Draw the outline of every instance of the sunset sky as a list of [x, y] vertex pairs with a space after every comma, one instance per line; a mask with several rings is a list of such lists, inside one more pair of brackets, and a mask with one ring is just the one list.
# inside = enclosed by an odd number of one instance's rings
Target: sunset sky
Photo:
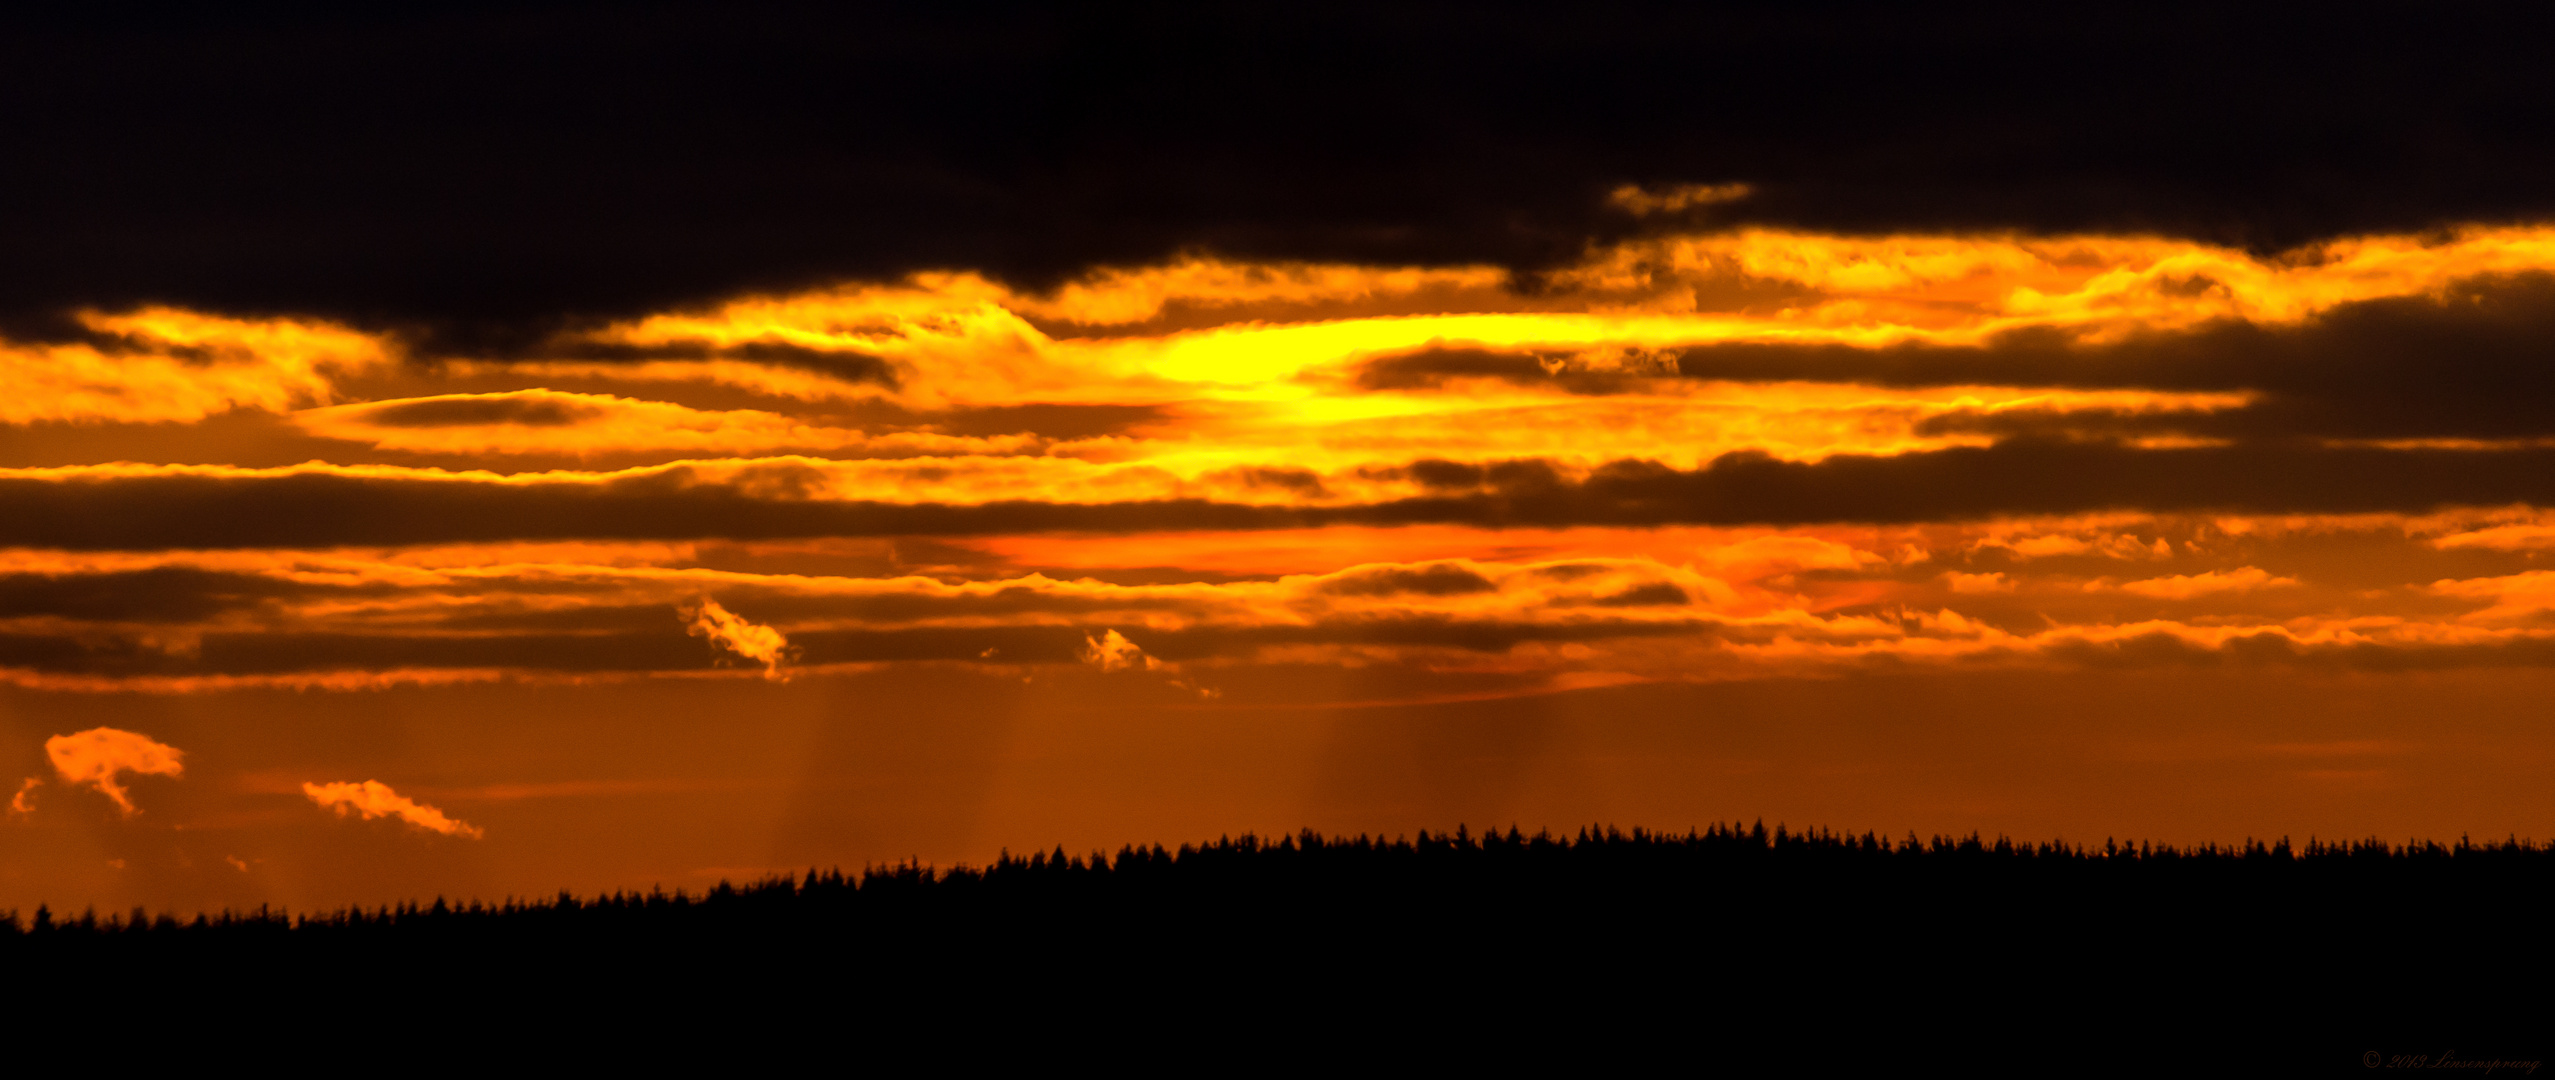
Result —
[[1994, 11], [1404, 8], [1354, 14], [988, 8], [926, 17], [758, 6], [439, 7], [352, 14], [279, 7], [217, 20], [147, 9], [15, 26], [0, 50], [0, 655], [0, 907], [255, 907], [702, 885], [789, 870], [1287, 832], [1767, 823], [2050, 840], [2555, 835], [2555, 117], [2555, 76], [2508, 53], [2543, 34], [2494, 8], [2423, 24], [2094, 21], [2017, 29]]

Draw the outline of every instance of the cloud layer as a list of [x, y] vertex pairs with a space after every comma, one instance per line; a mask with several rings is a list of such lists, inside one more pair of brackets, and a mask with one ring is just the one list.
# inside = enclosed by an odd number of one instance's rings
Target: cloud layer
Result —
[[[79, 343], [23, 345], [17, 464], [0, 465], [0, 671], [23, 686], [167, 691], [716, 676], [727, 661], [766, 677], [924, 663], [1023, 673], [1144, 670], [1206, 696], [1214, 670], [1384, 664], [1531, 688], [1910, 668], [2261, 665], [2390, 668], [2544, 663], [2538, 559], [2555, 533], [2555, 411], [2536, 358], [2555, 343], [2555, 231], [2516, 226], [2340, 238], [2278, 256], [2158, 236], [1843, 236], [1772, 230], [1652, 231], [1588, 249], [1530, 283], [1507, 267], [1233, 262], [1199, 255], [1149, 266], [1095, 267], [1043, 290], [947, 270], [565, 325], [501, 353], [425, 367], [407, 338], [304, 317], [227, 318], [164, 307], [82, 317]], [[1644, 216], [1682, 214], [1660, 188]]]

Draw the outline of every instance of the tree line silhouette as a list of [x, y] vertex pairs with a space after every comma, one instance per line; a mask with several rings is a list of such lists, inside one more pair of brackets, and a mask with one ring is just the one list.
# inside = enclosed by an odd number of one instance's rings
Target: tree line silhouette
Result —
[[2188, 847], [1857, 835], [1730, 824], [1682, 833], [1589, 828], [1572, 835], [1423, 831], [1407, 839], [1297, 835], [1077, 855], [1058, 849], [943, 870], [910, 863], [680, 891], [401, 905], [296, 915], [270, 908], [214, 915], [37, 913], [0, 921], [0, 963], [25, 985], [85, 985], [99, 993], [213, 977], [311, 999], [309, 987], [389, 981], [402, 997], [475, 1002], [506, 1015], [568, 985], [620, 996], [607, 1021], [661, 1033], [680, 1021], [772, 1036], [830, 1017], [900, 1031], [975, 1015], [1009, 1037], [1091, 1023], [1343, 1022], [1348, 1017], [1524, 1017], [1767, 1034], [1769, 1053], [1814, 1017], [1860, 1031], [2001, 1032], [1982, 1045], [2103, 1053], [2120, 1030], [2165, 1032], [2242, 1018], [2263, 1053], [2361, 1054], [2368, 1039], [2541, 1030], [2554, 966], [2555, 843], [2286, 842]]

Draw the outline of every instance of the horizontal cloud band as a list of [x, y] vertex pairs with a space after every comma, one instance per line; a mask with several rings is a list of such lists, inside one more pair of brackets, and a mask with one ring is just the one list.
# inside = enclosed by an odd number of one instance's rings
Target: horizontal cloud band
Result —
[[[1140, 635], [1143, 652], [1174, 662], [1207, 660], [1334, 663], [1363, 649], [1452, 650], [1498, 659], [1523, 646], [1659, 639], [1669, 647], [1590, 654], [1597, 669], [1634, 672], [1643, 678], [1761, 677], [1789, 673], [1945, 665], [2049, 664], [2068, 667], [2113, 668], [2268, 665], [2374, 672], [2490, 667], [2555, 667], [2555, 637], [2501, 632], [2470, 641], [2309, 640], [2268, 628], [2228, 636], [2182, 626], [2124, 634], [2096, 627], [1990, 640], [1908, 636], [1804, 644], [1748, 627], [1741, 634], [1708, 622], [1553, 625], [1407, 621], [1302, 627], [1214, 627]], [[232, 686], [311, 675], [449, 671], [479, 678], [510, 672], [526, 676], [622, 676], [705, 671], [717, 665], [697, 647], [636, 635], [567, 639], [544, 635], [478, 639], [461, 648], [430, 638], [319, 639], [279, 635], [224, 654], [144, 663], [85, 663], [65, 652], [38, 661], [0, 641], [0, 679], [39, 687], [148, 688], [156, 681], [181, 689], [208, 677]], [[1069, 665], [1087, 662], [1093, 630], [1007, 627], [805, 634], [807, 666], [908, 662]], [[1541, 655], [1483, 669], [1542, 675], [1575, 665]], [[1318, 650], [1292, 656], [1288, 646]]]
[[2015, 440], [1995, 445], [1888, 456], [1840, 455], [1806, 464], [1737, 452], [1694, 471], [1623, 460], [1574, 480], [1548, 468], [1415, 467], [1411, 472], [1445, 494], [1352, 505], [1249, 505], [1190, 498], [1094, 503], [1015, 501], [961, 504], [809, 499], [681, 480], [679, 470], [605, 481], [504, 482], [471, 478], [384, 478], [315, 473], [243, 476], [154, 475], [72, 479], [0, 479], [0, 546], [93, 550], [301, 548], [555, 539], [733, 539], [1272, 529], [1335, 525], [1455, 524], [1491, 527], [1931, 521], [2110, 510], [2306, 513], [2419, 512], [2441, 507], [2555, 503], [2555, 449], [2393, 449], [2296, 443], [2150, 449], [2103, 443]]

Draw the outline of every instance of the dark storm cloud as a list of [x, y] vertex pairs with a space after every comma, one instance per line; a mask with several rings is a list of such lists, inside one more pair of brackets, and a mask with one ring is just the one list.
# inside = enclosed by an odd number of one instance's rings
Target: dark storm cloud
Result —
[[671, 3], [650, 5], [65, 6], [14, 15], [0, 39], [0, 291], [19, 327], [71, 306], [169, 302], [216, 310], [306, 312], [416, 330], [431, 351], [474, 352], [604, 315], [663, 309], [716, 296], [934, 268], [981, 268], [1023, 283], [1187, 251], [1400, 264], [1493, 261], [1528, 267], [1574, 258], [1588, 242], [1651, 226], [1603, 203], [1617, 184], [1747, 183], [1755, 194], [1681, 223], [1746, 221], [1837, 230], [2132, 230], [2276, 247], [2332, 234], [2555, 213], [2555, 70], [2540, 55], [2554, 16], [2534, 5], [2293, 11], [2219, 6], [1525, 5], [880, 6]]

